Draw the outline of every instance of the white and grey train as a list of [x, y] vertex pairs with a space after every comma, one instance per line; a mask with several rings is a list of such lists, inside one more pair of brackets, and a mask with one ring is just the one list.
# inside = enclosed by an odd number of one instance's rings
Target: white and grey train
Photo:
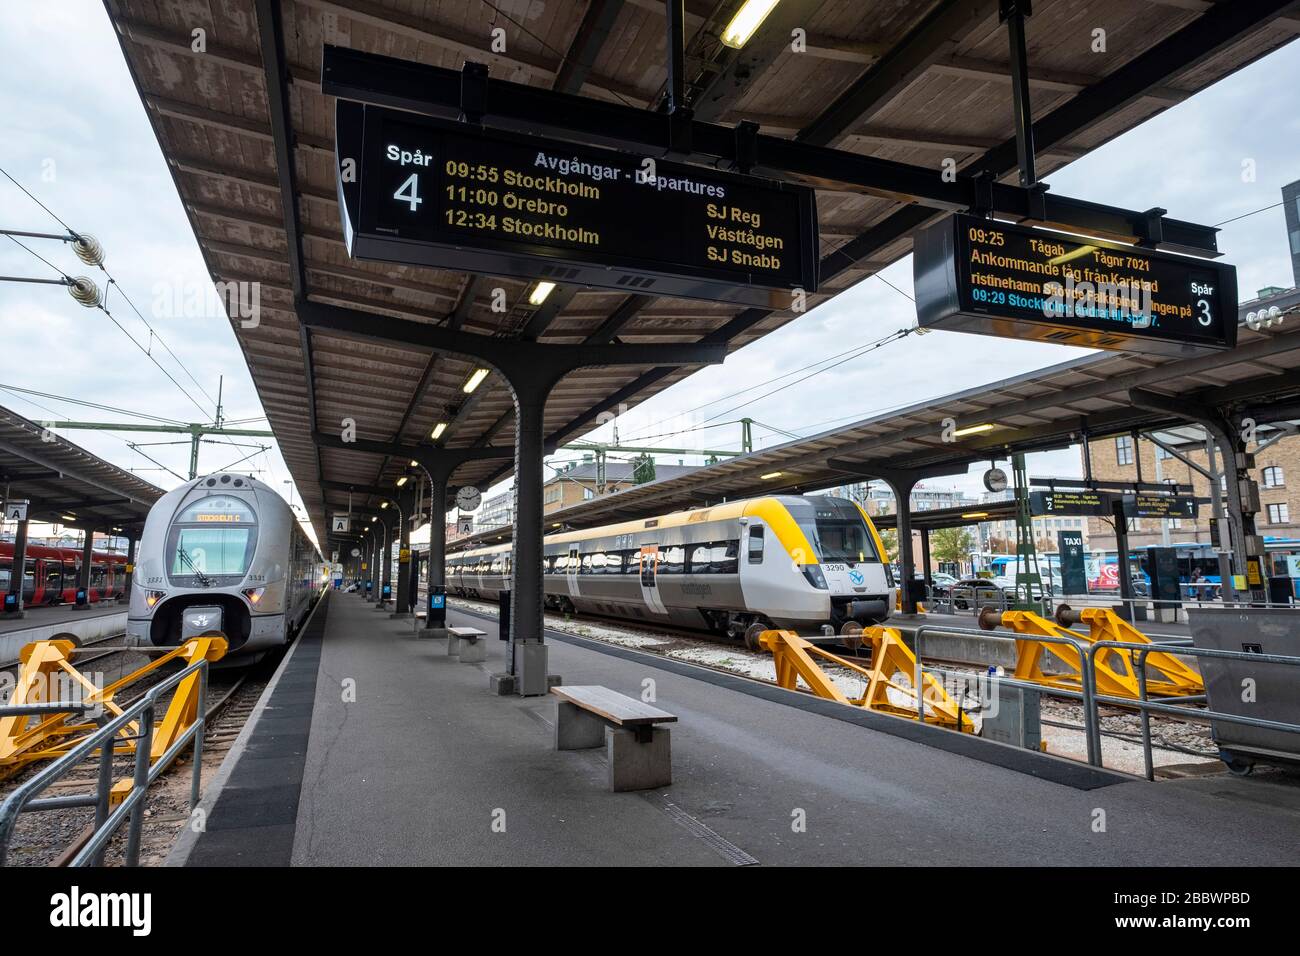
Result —
[[[867, 514], [852, 501], [832, 496], [770, 496], [545, 537], [544, 588], [548, 608], [662, 622], [744, 638], [752, 646], [758, 632], [772, 626], [808, 631], [830, 626], [840, 633], [851, 621], [864, 626], [886, 620], [896, 603], [894, 584], [879, 535]], [[494, 600], [510, 582], [510, 545], [497, 545], [449, 555], [445, 569], [448, 593]]]
[[134, 645], [174, 647], [190, 637], [216, 630], [227, 636], [230, 656], [259, 655], [289, 642], [304, 622], [325, 586], [326, 565], [283, 498], [267, 485], [248, 476], [220, 473], [193, 480], [163, 495], [150, 510], [138, 547], [128, 613], [127, 642]]

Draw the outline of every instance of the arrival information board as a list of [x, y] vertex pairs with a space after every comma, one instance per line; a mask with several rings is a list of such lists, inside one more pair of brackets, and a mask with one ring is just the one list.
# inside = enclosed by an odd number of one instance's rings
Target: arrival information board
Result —
[[[617, 152], [535, 137], [513, 136], [340, 100], [337, 119], [340, 186], [349, 251], [355, 256], [520, 277], [565, 281], [628, 291], [781, 306], [791, 290], [815, 291], [817, 278], [817, 229], [814, 196], [810, 189]], [[350, 189], [344, 174], [348, 157], [359, 157], [358, 183]]]
[[1031, 513], [1036, 516], [1050, 516], [1055, 515], [1112, 517], [1116, 503], [1121, 504], [1126, 517], [1179, 518], [1196, 518], [1198, 509], [1196, 499], [1191, 497], [1150, 493], [1117, 493], [1083, 489], [1071, 490], [1030, 491], [1029, 498]]
[[1237, 328], [1237, 290], [1235, 266], [970, 216], [957, 214], [924, 231], [915, 243], [914, 274], [920, 326], [1010, 337], [1047, 340], [1069, 345], [1181, 355], [1234, 347]]

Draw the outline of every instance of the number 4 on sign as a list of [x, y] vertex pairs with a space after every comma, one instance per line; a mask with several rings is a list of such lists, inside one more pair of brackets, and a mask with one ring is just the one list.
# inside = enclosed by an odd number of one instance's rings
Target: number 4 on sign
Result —
[[418, 195], [418, 174], [413, 174], [408, 177], [394, 194], [394, 198], [400, 200], [408, 202], [410, 211], [415, 212], [423, 201]]

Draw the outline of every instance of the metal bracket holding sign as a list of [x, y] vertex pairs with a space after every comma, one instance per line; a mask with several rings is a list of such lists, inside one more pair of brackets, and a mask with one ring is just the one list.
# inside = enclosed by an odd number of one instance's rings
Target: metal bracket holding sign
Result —
[[914, 243], [914, 279], [919, 327], [1043, 341], [1075, 346], [1181, 356], [1234, 348], [1237, 334], [1237, 271], [1232, 265], [956, 213], [917, 234]]
[[4, 503], [4, 520], [20, 522], [27, 520], [29, 507], [29, 500], [6, 500]]
[[336, 156], [358, 159], [358, 176], [337, 182], [346, 247], [352, 257], [533, 279], [560, 280], [623, 292], [713, 300], [769, 308], [788, 308], [794, 290], [816, 292], [819, 248], [815, 193], [807, 187], [541, 137], [503, 133], [341, 99], [336, 104]]

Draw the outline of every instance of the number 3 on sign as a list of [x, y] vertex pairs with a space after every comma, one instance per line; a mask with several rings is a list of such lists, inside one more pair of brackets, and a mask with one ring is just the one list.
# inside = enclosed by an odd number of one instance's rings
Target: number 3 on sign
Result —
[[1198, 320], [1202, 326], [1209, 327], [1213, 320], [1209, 302], [1204, 299], [1197, 299], [1197, 307], [1199, 311]]
[[424, 200], [418, 196], [418, 174], [412, 174], [402, 184], [394, 194], [394, 198], [409, 203], [409, 210], [413, 212], [418, 211], [418, 207]]

